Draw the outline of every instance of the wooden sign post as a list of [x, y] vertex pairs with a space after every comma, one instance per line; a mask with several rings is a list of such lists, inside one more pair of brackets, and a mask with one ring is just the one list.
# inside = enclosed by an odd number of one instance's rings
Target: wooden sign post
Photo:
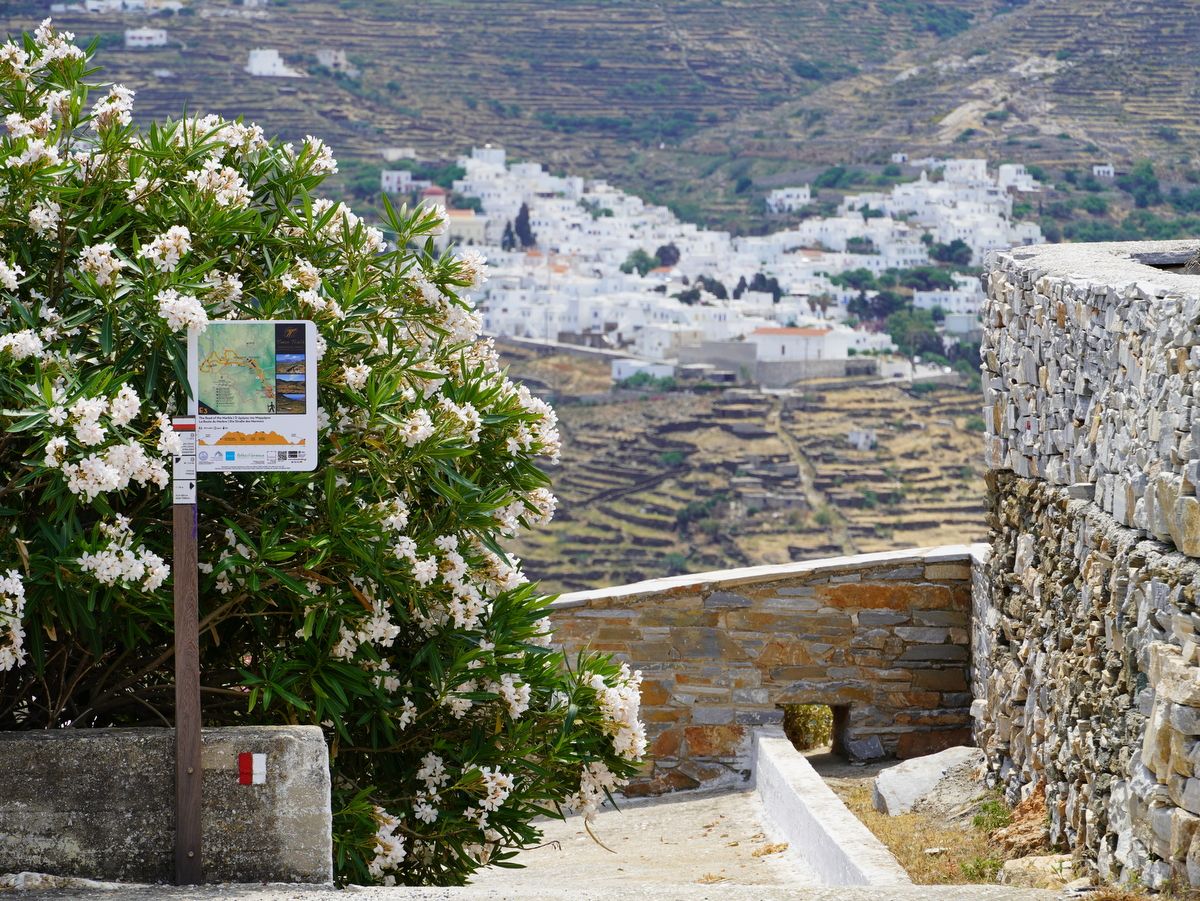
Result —
[[198, 637], [198, 519], [196, 499], [196, 421], [194, 416], [174, 419], [174, 429], [180, 439], [181, 453], [175, 456], [173, 475], [174, 587], [176, 776], [176, 814], [175, 871], [177, 884], [200, 884], [202, 880], [202, 858], [201, 810], [202, 792], [201, 737], [201, 710]]
[[202, 883], [202, 828], [201, 694], [198, 640], [198, 535], [197, 472], [310, 472], [317, 466], [317, 335], [315, 323], [305, 320], [271, 321], [212, 321], [202, 333], [192, 330], [188, 337], [189, 416], [176, 418], [172, 424], [182, 446], [174, 459], [173, 481], [175, 678], [176, 692], [176, 811], [175, 872], [177, 885]]

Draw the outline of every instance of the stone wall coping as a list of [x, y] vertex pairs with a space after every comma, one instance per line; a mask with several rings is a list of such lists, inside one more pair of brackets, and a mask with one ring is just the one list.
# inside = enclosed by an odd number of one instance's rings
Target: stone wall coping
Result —
[[699, 592], [718, 587], [723, 588], [813, 574], [847, 572], [889, 565], [947, 563], [985, 560], [989, 547], [986, 543], [917, 548], [801, 561], [784, 564], [764, 565], [659, 578], [624, 585], [564, 594], [550, 605], [551, 610], [585, 606], [597, 601], [637, 598], [690, 589]]
[[[1102, 284], [1118, 287], [1136, 283], [1149, 293], [1200, 295], [1200, 275], [1166, 271], [1156, 266], [1181, 266], [1195, 256], [1200, 247], [1200, 243], [1194, 240], [1074, 243], [1024, 246], [997, 253], [994, 259], [1005, 268], [1014, 268], [1043, 277], [1066, 279], [1076, 283]], [[995, 269], [995, 264], [988, 264], [987, 269]]]

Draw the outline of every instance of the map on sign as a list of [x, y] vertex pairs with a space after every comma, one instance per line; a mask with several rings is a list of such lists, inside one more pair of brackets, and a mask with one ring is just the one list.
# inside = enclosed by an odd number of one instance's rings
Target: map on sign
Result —
[[316, 467], [316, 442], [315, 325], [306, 321], [211, 321], [202, 333], [189, 333], [188, 371], [197, 413], [197, 471], [239, 471], [310, 470]]
[[270, 323], [239, 323], [231, 330], [226, 323], [212, 323], [198, 338], [199, 365], [199, 383], [198, 400], [202, 410], [209, 414], [268, 414], [277, 412], [275, 377], [276, 359], [276, 338], [274, 325]]

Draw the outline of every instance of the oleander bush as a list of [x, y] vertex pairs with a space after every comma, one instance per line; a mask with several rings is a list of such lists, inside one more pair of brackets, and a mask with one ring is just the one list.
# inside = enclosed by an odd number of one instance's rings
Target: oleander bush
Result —
[[829, 745], [832, 739], [833, 716], [830, 706], [817, 704], [795, 704], [784, 706], [783, 728], [786, 736], [797, 750], [808, 750]]
[[0, 46], [0, 374], [0, 730], [170, 723], [173, 716], [169, 456], [176, 447], [168, 417], [186, 406], [185, 333], [219, 319], [314, 319], [319, 329], [320, 466], [314, 473], [211, 474], [200, 477], [201, 656], [205, 724], [318, 724], [331, 746], [336, 865], [339, 881], [452, 884], [538, 840], [534, 816], [573, 808], [590, 815], [635, 770], [646, 745], [638, 714], [638, 675], [596, 654], [567, 659], [552, 647], [546, 603], [501, 546], [502, 539], [550, 519], [555, 503], [536, 460], [559, 453], [554, 413], [503, 373], [465, 294], [487, 277], [482, 257], [435, 252], [443, 210], [388, 208], [384, 231], [317, 193], [337, 163], [321, 141], [310, 137], [297, 147], [267, 139], [255, 125], [207, 116], [135, 127], [130, 90], [93, 85], [89, 56], [47, 20], [35, 33]]

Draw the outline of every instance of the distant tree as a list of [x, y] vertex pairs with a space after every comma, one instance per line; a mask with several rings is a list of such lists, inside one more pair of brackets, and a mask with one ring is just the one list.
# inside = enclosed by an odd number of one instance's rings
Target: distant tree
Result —
[[747, 289], [747, 282], [744, 276], [741, 276], [734, 290], [732, 295], [734, 299], [739, 299]]
[[630, 253], [625, 262], [620, 265], [620, 270], [628, 275], [635, 271], [641, 276], [645, 276], [650, 271], [658, 266], [658, 259], [639, 248]]
[[734, 190], [736, 194], [742, 194], [749, 190], [753, 183], [751, 178], [748, 176], [741, 176], [736, 180]]
[[955, 265], [970, 265], [972, 258], [972, 249], [960, 239], [954, 239], [948, 244], [937, 242], [930, 247], [930, 256], [940, 262]]
[[718, 299], [723, 300], [728, 299], [728, 295], [727, 290], [724, 284], [715, 278], [704, 275], [700, 275], [697, 280], [700, 286]]
[[501, 241], [501, 248], [506, 251], [512, 251], [516, 246], [517, 241], [515, 235], [512, 221], [510, 219], [506, 224]]
[[748, 289], [753, 291], [771, 293], [773, 297], [773, 302], [778, 303], [783, 293], [783, 291], [776, 277], [767, 277], [764, 273], [760, 272], [755, 274], [748, 286]]
[[865, 290], [860, 290], [859, 294], [848, 302], [847, 307], [848, 312], [859, 319], [864, 320], [873, 318], [871, 314], [870, 300], [867, 295]]
[[898, 310], [887, 317], [886, 324], [888, 333], [902, 354], [910, 357], [923, 354], [941, 354], [943, 349], [941, 338], [938, 334], [931, 312], [925, 310]]
[[678, 263], [681, 257], [680, 251], [674, 243], [669, 243], [659, 247], [655, 252], [655, 256], [661, 266], [668, 267], [673, 267]]
[[700, 301], [701, 291], [700, 287], [693, 287], [677, 293], [673, 296], [681, 302], [687, 305], [692, 305]]
[[878, 320], [884, 320], [895, 313], [907, 309], [910, 305], [908, 298], [894, 291], [884, 289], [878, 291], [871, 299], [870, 306], [871, 318]]
[[823, 293], [808, 298], [808, 304], [814, 313], [819, 310], [822, 314], [826, 313], [834, 301], [832, 296], [828, 294]]
[[791, 63], [791, 68], [794, 74], [801, 78], [809, 80], [818, 81], [823, 79], [823, 73], [821, 69], [817, 64], [805, 59], [797, 59]]
[[830, 277], [830, 282], [838, 286], [860, 291], [873, 290], [877, 287], [875, 277], [871, 271], [865, 268], [857, 268]]
[[1143, 208], [1160, 203], [1162, 198], [1159, 181], [1149, 160], [1142, 160], [1136, 164], [1128, 174], [1119, 176], [1116, 180], [1117, 186], [1131, 195], [1137, 208]]
[[482, 202], [479, 197], [462, 195], [452, 192], [450, 196], [450, 207], [454, 209], [472, 210], [477, 213], [481, 213], [483, 210]]
[[[920, 266], [898, 272], [898, 278], [899, 284], [912, 289], [921, 291], [942, 290], [952, 290], [956, 284], [953, 274], [940, 267], [930, 266]], [[883, 285], [883, 277], [879, 283]]]
[[536, 246], [536, 235], [532, 230], [530, 224], [530, 217], [527, 203], [522, 203], [514, 223], [514, 233], [523, 248], [528, 248]]

